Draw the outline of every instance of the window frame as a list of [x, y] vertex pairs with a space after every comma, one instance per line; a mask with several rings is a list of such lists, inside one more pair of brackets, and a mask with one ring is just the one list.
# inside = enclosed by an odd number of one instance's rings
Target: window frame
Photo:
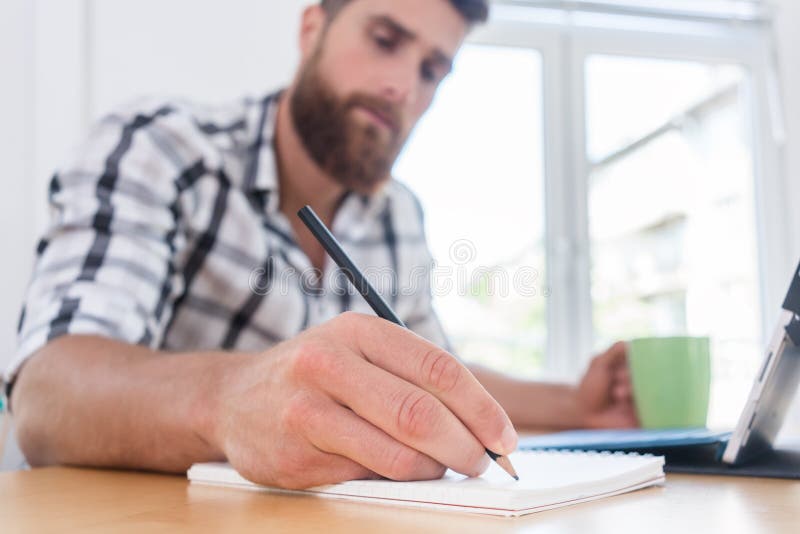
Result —
[[758, 255], [759, 294], [761, 307], [761, 338], [765, 343], [796, 261], [791, 255], [790, 245], [798, 236], [787, 219], [789, 184], [780, 164], [780, 102], [777, 94], [770, 26], [761, 24], [660, 24], [651, 31], [598, 22], [597, 17], [580, 20], [569, 12], [523, 8], [500, 10], [496, 6], [489, 23], [475, 31], [466, 41], [473, 44], [533, 48], [540, 52], [543, 66], [545, 223], [547, 285], [552, 289], [547, 304], [547, 346], [544, 371], [548, 378], [574, 380], [586, 365], [595, 347], [591, 294], [591, 253], [588, 212], [588, 182], [590, 166], [587, 160], [585, 100], [585, 62], [590, 55], [598, 54], [717, 63], [730, 63], [740, 65], [747, 74], [745, 89], [749, 96], [748, 120], [751, 125], [751, 143], [754, 159], [755, 225]]

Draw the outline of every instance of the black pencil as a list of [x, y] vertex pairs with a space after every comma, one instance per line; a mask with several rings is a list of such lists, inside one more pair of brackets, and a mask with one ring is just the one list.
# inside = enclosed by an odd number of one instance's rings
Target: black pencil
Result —
[[[369, 282], [361, 271], [343, 249], [337, 240], [309, 205], [298, 211], [297, 215], [344, 273], [349, 281], [379, 317], [392, 322], [404, 328], [408, 328]], [[494, 461], [510, 475], [517, 480], [520, 480], [509, 459], [506, 457], [493, 452], [487, 448], [486, 451], [490, 458]]]

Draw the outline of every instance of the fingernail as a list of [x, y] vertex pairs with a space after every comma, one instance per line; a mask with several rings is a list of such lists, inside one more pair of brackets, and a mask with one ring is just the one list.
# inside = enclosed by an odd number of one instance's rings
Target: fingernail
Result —
[[518, 441], [518, 437], [517, 433], [514, 429], [513, 426], [509, 425], [504, 429], [501, 437], [501, 441], [502, 451], [495, 451], [498, 452], [502, 452], [502, 454], [507, 455], [511, 453], [516, 449]]

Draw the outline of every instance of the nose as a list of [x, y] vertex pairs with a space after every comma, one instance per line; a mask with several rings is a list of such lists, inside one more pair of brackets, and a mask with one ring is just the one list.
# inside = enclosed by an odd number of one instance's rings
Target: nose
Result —
[[388, 101], [400, 106], [405, 106], [414, 98], [417, 85], [416, 68], [406, 64], [399, 64], [399, 61], [386, 71], [383, 80], [381, 91], [381, 96]]

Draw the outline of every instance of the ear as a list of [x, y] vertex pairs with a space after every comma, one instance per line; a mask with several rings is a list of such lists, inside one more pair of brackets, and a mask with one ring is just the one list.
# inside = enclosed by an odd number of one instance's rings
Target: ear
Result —
[[319, 41], [322, 37], [327, 19], [327, 14], [320, 4], [315, 4], [305, 8], [302, 15], [299, 40], [301, 55], [301, 60], [303, 63], [313, 54], [317, 47]]

